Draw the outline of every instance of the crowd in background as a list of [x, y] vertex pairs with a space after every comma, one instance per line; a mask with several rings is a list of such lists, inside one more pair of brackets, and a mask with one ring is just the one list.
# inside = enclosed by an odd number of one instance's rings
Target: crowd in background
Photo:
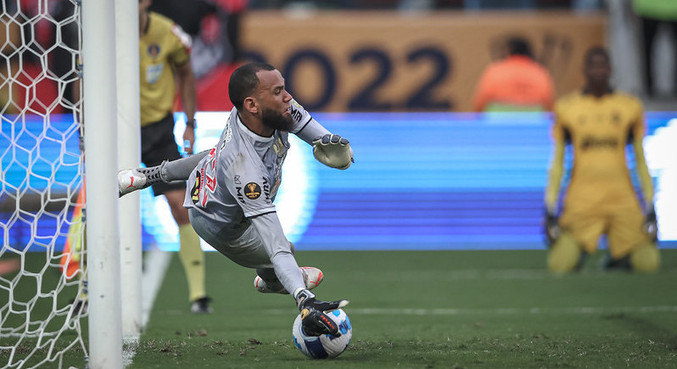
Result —
[[[633, 36], [641, 46], [639, 65], [621, 68], [619, 87], [649, 98], [669, 98], [676, 95], [677, 73], [673, 72], [673, 78], [666, 78], [670, 73], [656, 66], [656, 55], [662, 55], [665, 61], [665, 47], [655, 47], [658, 42], [670, 41], [674, 51], [677, 37], [677, 2], [670, 0], [435, 0], [206, 0], [154, 0], [151, 9], [174, 20], [193, 38], [193, 68], [197, 78], [218, 78], [219, 74], [227, 75], [232, 69], [232, 64], [240, 61], [243, 51], [240, 33], [243, 15], [250, 10], [294, 8], [337, 9], [377, 9], [434, 10], [449, 9], [462, 11], [499, 10], [513, 11], [538, 10], [608, 11], [620, 7], [627, 11], [619, 16], [627, 18], [622, 26], [633, 25], [635, 30]], [[0, 17], [5, 35], [14, 41], [5, 43], [0, 55], [0, 110], [5, 113], [15, 113], [22, 108], [18, 102], [27, 101], [32, 109], [42, 112], [65, 112], [74, 105], [73, 82], [79, 73], [77, 60], [72, 57], [72, 50], [77, 49], [79, 42], [73, 0], [49, 1], [46, 9], [39, 0], [2, 0], [2, 13]], [[627, 79], [628, 70], [640, 69], [635, 78], [641, 81], [639, 88], [630, 88], [621, 79]], [[18, 42], [22, 34], [24, 39], [33, 40], [24, 51], [18, 54], [12, 45]], [[38, 83], [35, 92], [17, 87], [15, 82], [26, 84], [32, 79]], [[611, 45], [612, 59], [621, 59], [620, 53]], [[37, 14], [49, 14], [54, 21], [36, 18]], [[48, 71], [43, 70], [45, 58], [50, 65]], [[622, 31], [610, 29], [611, 37]], [[58, 96], [61, 101], [56, 104], [51, 103]], [[629, 40], [621, 40], [619, 44], [627, 44]], [[663, 87], [669, 83], [669, 90]], [[62, 83], [68, 84], [64, 89]]]

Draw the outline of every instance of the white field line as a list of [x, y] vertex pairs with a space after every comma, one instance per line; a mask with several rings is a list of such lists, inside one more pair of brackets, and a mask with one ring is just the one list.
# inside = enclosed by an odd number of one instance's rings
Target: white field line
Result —
[[[677, 312], [677, 306], [671, 306], [647, 306], [597, 307], [542, 307], [520, 308], [499, 307], [493, 308], [439, 308], [435, 309], [401, 308], [355, 308], [353, 309], [349, 306], [344, 310], [351, 315], [393, 315], [397, 316], [410, 315], [426, 316], [481, 315], [559, 315], [563, 314], [576, 315], [601, 314], [638, 313], [672, 313]], [[291, 311], [284, 309], [267, 309], [264, 313], [276, 315], [288, 315]]]
[[[144, 265], [141, 284], [142, 283], [142, 326], [145, 330], [156, 297], [165, 275], [172, 255], [170, 252], [165, 252], [156, 249], [148, 252], [144, 261]], [[129, 366], [132, 362], [138, 346], [139, 337], [131, 337], [125, 338], [123, 348], [123, 367]]]

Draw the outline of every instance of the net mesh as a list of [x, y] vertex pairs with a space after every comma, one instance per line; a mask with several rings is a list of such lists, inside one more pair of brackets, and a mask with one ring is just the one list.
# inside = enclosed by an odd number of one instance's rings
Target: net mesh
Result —
[[83, 336], [86, 313], [86, 290], [83, 241], [84, 229], [84, 196], [78, 197], [83, 187], [83, 159], [80, 148], [81, 106], [79, 57], [81, 48], [80, 13], [79, 0], [0, 0], [0, 111], [1, 121], [0, 144], [0, 228], [3, 244], [0, 253], [0, 368], [60, 367], [83, 367], [86, 361], [86, 348]]

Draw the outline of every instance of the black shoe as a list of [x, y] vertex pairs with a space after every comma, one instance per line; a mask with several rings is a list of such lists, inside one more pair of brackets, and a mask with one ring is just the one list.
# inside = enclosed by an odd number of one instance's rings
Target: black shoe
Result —
[[213, 312], [212, 308], [209, 305], [210, 301], [211, 303], [211, 298], [205, 296], [196, 300], [194, 300], [191, 304], [191, 312], [195, 314], [209, 314]]
[[604, 262], [603, 267], [604, 270], [611, 271], [615, 270], [618, 271], [625, 271], [629, 272], [633, 270], [632, 269], [629, 256], [626, 256], [619, 259], [614, 259], [609, 256], [607, 256]]

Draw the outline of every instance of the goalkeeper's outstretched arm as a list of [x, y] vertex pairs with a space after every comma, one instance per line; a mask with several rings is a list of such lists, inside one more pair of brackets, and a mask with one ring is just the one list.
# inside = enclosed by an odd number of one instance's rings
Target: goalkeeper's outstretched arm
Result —
[[118, 176], [119, 196], [138, 190], [146, 188], [156, 183], [164, 182], [165, 183], [182, 180], [187, 180], [193, 170], [204, 157], [208, 154], [210, 150], [206, 150], [195, 155], [171, 161], [163, 161], [160, 165], [148, 168], [126, 169], [118, 172]]
[[295, 134], [309, 144], [313, 146], [313, 153], [316, 159], [327, 166], [343, 170], [348, 168], [354, 161], [352, 148], [348, 140], [330, 132], [313, 118]]

